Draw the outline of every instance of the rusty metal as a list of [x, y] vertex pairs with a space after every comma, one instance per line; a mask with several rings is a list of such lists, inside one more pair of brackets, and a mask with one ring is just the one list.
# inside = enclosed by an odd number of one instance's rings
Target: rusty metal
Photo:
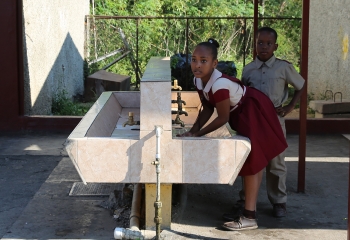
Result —
[[[140, 18], [138, 18], [136, 22], [136, 27], [137, 25], [136, 30], [136, 72], [139, 73], [141, 72], [139, 68], [139, 46], [138, 48], [139, 44], [139, 26]], [[137, 87], [135, 88], [140, 89], [140, 79], [141, 75], [136, 74], [136, 83], [138, 83], [139, 84], [135, 86]]]
[[[127, 51], [124, 53], [116, 59], [114, 60], [110, 63], [102, 68], [104, 70], [108, 69], [110, 67], [127, 56], [129, 56], [127, 55], [132, 53], [129, 51]], [[138, 76], [137, 74], [136, 76]]]
[[333, 100], [335, 103], [336, 99], [336, 95], [339, 94], [340, 94], [340, 102], [342, 102], [342, 93], [341, 92], [337, 92], [333, 94], [335, 95], [334, 96]]
[[300, 111], [299, 116], [300, 120], [299, 141], [299, 150], [298, 173], [298, 177], [297, 192], [305, 192], [305, 170], [306, 148], [306, 143], [307, 121], [307, 100], [308, 68], [308, 61], [309, 29], [309, 20], [310, 0], [303, 0], [302, 11], [302, 31], [301, 54], [301, 74], [305, 81], [302, 95], [300, 101]]
[[[349, 221], [350, 217], [350, 165], [349, 168], [349, 175], [348, 179], [349, 177], [348, 186], [348, 222], [347, 235], [347, 239], [350, 240], [350, 219]], [[349, 166], [350, 164], [350, 143], [349, 145]], [[350, 139], [349, 140], [350, 142]]]
[[[247, 31], [246, 24], [247, 26], [247, 21], [248, 20], [244, 19], [243, 35], [243, 45], [246, 46], [247, 40]], [[246, 50], [244, 47], [243, 56], [243, 66], [247, 65], [246, 64]]]
[[[257, 32], [258, 28], [258, 24], [259, 16], [258, 18], [259, 12], [259, 5], [258, 7], [259, 3], [259, 0], [254, 0], [254, 19], [253, 26], [254, 32], [253, 39], [253, 43], [255, 42], [255, 33]], [[256, 55], [257, 55], [256, 50], [256, 44], [253, 44], [253, 59], [255, 59]]]
[[[184, 17], [166, 17], [146, 16], [141, 16], [143, 17], [135, 16], [100, 16], [96, 15], [94, 16], [90, 16], [91, 18], [93, 17], [96, 19], [180, 19], [184, 20], [189, 19], [187, 20], [194, 19], [209, 19], [213, 20], [218, 19], [238, 19], [236, 20], [245, 19], [254, 19], [254, 17], [244, 17], [242, 16], [234, 17], [189, 17], [190, 16]], [[284, 20], [300, 20], [303, 18], [289, 17], [264, 17], [260, 19], [274, 19], [279, 20], [277, 19]]]
[[[189, 48], [188, 40], [189, 38], [189, 19], [186, 19], [186, 67], [185, 76], [187, 80], [188, 78], [188, 64]], [[188, 89], [188, 81], [185, 81], [186, 85], [186, 89]]]

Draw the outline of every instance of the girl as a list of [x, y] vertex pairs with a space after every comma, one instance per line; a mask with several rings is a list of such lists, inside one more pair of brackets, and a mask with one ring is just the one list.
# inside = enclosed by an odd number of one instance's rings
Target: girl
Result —
[[[287, 144], [275, 112], [274, 106], [268, 97], [258, 90], [244, 86], [238, 79], [223, 74], [216, 69], [218, 62], [217, 57], [218, 41], [209, 38], [208, 42], [199, 43], [196, 47], [192, 55], [191, 68], [194, 75], [194, 82], [203, 106], [203, 110], [199, 112], [197, 119], [192, 128], [187, 132], [181, 135], [182, 137], [190, 136], [195, 137], [204, 135], [217, 129], [228, 122], [233, 130], [239, 134], [249, 138], [251, 142], [251, 151], [239, 174], [244, 177], [245, 203], [245, 207], [241, 216], [233, 221], [224, 223], [223, 228], [230, 230], [236, 230], [255, 229], [258, 227], [256, 219], [256, 204], [260, 185], [262, 178], [263, 170], [267, 165], [269, 161], [287, 148]], [[203, 128], [202, 127], [209, 119], [213, 113], [215, 107], [218, 115], [210, 124]]]

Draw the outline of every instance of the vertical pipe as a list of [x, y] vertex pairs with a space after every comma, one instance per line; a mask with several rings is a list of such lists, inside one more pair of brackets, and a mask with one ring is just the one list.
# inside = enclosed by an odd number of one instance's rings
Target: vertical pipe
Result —
[[139, 44], [139, 22], [140, 18], [137, 18], [136, 25], [136, 86], [139, 90], [140, 86], [139, 87], [140, 83], [140, 79], [139, 72], [140, 72], [139, 67], [139, 46], [138, 48]]
[[255, 37], [255, 33], [257, 32], [258, 28], [258, 19], [259, 9], [258, 11], [259, 0], [254, 0], [254, 18], [253, 27], [254, 31], [253, 38], [253, 58], [254, 60], [256, 56], [256, 52]]
[[247, 40], [246, 38], [247, 34], [246, 35], [247, 28], [246, 26], [247, 22], [246, 18], [244, 18], [244, 25], [243, 32], [244, 30], [243, 35], [243, 48], [244, 46], [243, 53], [243, 68], [246, 64], [246, 48]]
[[186, 82], [185, 87], [186, 85], [186, 90], [188, 90], [188, 79], [189, 81], [188, 76], [189, 78], [188, 73], [189, 69], [188, 68], [188, 60], [189, 48], [188, 44], [189, 32], [189, 20], [190, 19], [186, 18], [186, 34], [185, 32], [186, 36], [186, 58], [185, 77], [186, 81], [184, 82]]
[[139, 231], [140, 222], [139, 221], [140, 217], [141, 201], [142, 190], [141, 185], [142, 184], [138, 183], [134, 185], [134, 188], [132, 200], [132, 205], [130, 213], [130, 229]]
[[300, 101], [300, 110], [299, 117], [300, 121], [299, 142], [299, 150], [298, 173], [298, 183], [297, 192], [305, 192], [305, 167], [306, 147], [306, 143], [307, 111], [307, 86], [308, 80], [307, 82], [308, 74], [308, 54], [309, 32], [309, 20], [310, 0], [303, 0], [302, 9], [302, 32], [301, 55], [301, 75], [305, 80], [304, 89]]
[[23, 36], [23, 30], [24, 32], [23, 25], [23, 2], [22, 0], [18, 0], [17, 9], [17, 48], [18, 58], [17, 62], [18, 66], [18, 91], [19, 95], [18, 98], [18, 102], [19, 106], [18, 107], [18, 115], [23, 117], [24, 113], [24, 60], [23, 53], [24, 49], [23, 44], [24, 43]]
[[[347, 239], [350, 240], [350, 219], [349, 221], [350, 215], [350, 165], [349, 168], [349, 176], [348, 191], [348, 222], [347, 235]], [[350, 164], [350, 143], [349, 145], [349, 166]], [[350, 138], [349, 136], [349, 140], [350, 142]]]
[[152, 163], [156, 166], [156, 201], [154, 202], [155, 212], [155, 216], [154, 221], [156, 224], [156, 240], [160, 239], [161, 222], [162, 222], [161, 214], [161, 210], [162, 204], [160, 200], [160, 171], [161, 173], [160, 164], [160, 156], [161, 158], [160, 151], [160, 137], [162, 130], [163, 129], [159, 126], [155, 126], [156, 138], [156, 159], [157, 160]]

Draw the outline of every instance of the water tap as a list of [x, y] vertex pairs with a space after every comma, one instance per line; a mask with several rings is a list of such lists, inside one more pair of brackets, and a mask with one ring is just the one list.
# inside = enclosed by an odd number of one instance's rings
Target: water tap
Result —
[[174, 80], [174, 86], [173, 84], [172, 89], [176, 90], [180, 90], [181, 92], [182, 88], [182, 87], [178, 85], [178, 80]]
[[178, 113], [175, 119], [176, 120], [172, 120], [172, 124], [179, 124], [182, 126], [180, 127], [185, 127], [185, 124], [184, 123], [180, 118]]
[[181, 99], [181, 93], [179, 92], [177, 92], [177, 100], [173, 100], [170, 102], [175, 103], [177, 103], [178, 107], [178, 110], [176, 111], [172, 111], [172, 114], [176, 114], [180, 115], [185, 114], [183, 115], [188, 116], [188, 113], [187, 112], [182, 110], [182, 104], [186, 105], [186, 102], [182, 100]]
[[134, 125], [140, 125], [140, 121], [134, 121], [133, 114], [133, 112], [129, 112], [128, 118], [128, 122], [127, 120], [124, 124], [123, 122], [123, 127], [125, 127], [127, 125], [133, 126]]

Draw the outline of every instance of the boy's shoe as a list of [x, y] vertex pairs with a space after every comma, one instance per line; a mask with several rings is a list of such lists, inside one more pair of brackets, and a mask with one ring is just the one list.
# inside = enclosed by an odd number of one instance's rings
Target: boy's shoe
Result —
[[286, 203], [277, 203], [279, 204], [274, 204], [273, 207], [273, 216], [277, 218], [285, 217], [287, 213], [286, 207]]
[[233, 221], [224, 223], [222, 226], [224, 229], [232, 231], [250, 230], [258, 228], [257, 221], [256, 219], [251, 219], [247, 218], [242, 215]]

